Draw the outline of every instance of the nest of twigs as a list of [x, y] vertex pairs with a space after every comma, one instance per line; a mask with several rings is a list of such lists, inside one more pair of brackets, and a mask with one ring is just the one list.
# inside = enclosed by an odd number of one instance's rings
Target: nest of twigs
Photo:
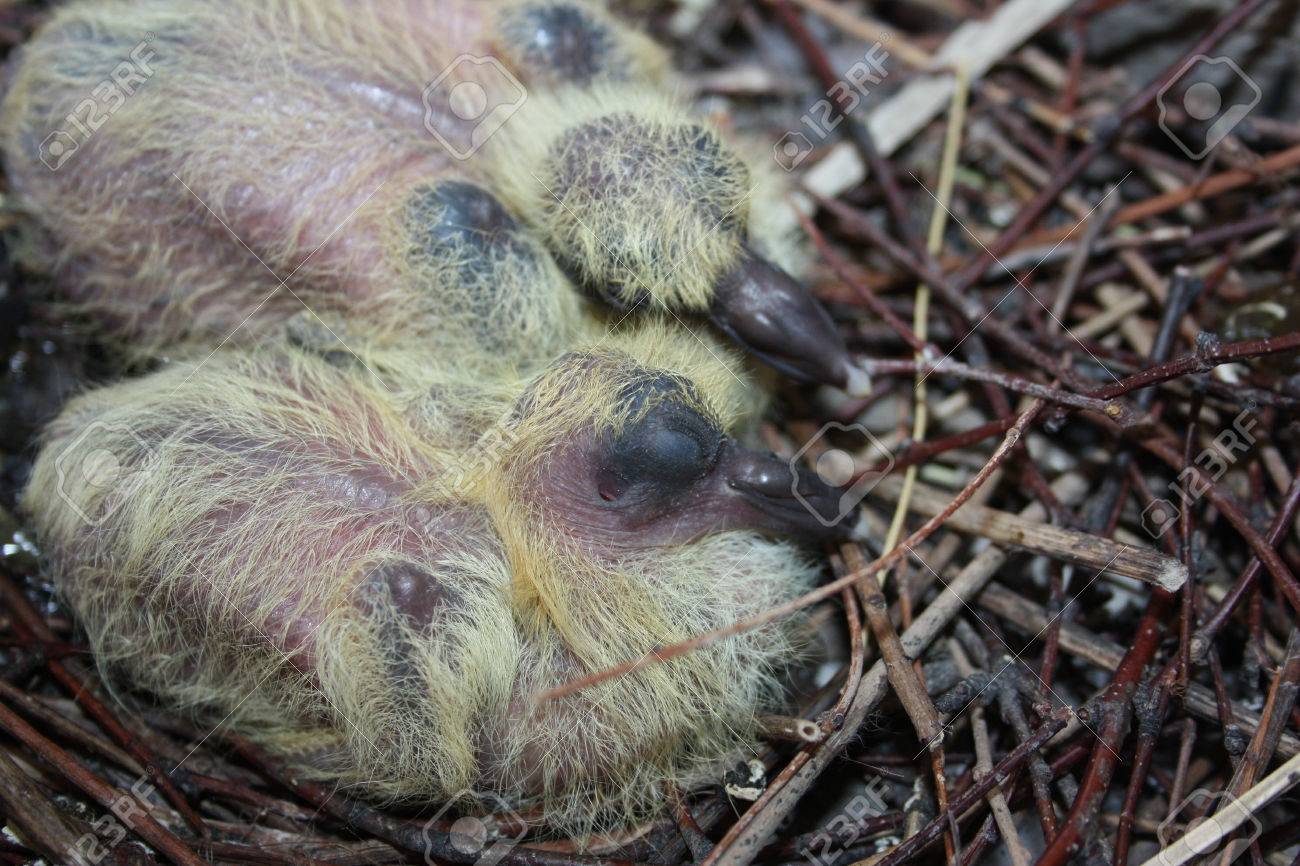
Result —
[[[660, 819], [614, 840], [551, 840], [526, 822], [370, 805], [306, 781], [220, 725], [195, 725], [104, 689], [78, 633], [43, 583], [37, 547], [14, 508], [40, 429], [71, 390], [110, 373], [94, 346], [29, 302], [35, 278], [7, 267], [0, 300], [3, 349], [0, 625], [0, 862], [334, 864], [444, 862], [531, 866], [915, 863], [1184, 863], [1193, 859], [1288, 864], [1300, 857], [1300, 636], [1300, 456], [1294, 423], [1300, 402], [1300, 248], [1297, 244], [1300, 88], [1293, 87], [1298, 12], [1291, 2], [952, 0], [628, 3], [622, 7], [669, 43], [704, 109], [769, 141], [794, 180], [790, 216], [810, 237], [821, 295], [876, 376], [870, 397], [839, 402], [788, 385], [765, 431], [774, 449], [815, 458], [834, 448], [855, 455], [857, 492], [879, 544], [827, 550], [827, 577], [813, 621], [841, 651], [819, 671], [821, 691], [787, 717], [768, 719], [759, 761], [710, 787], [667, 796]], [[41, 22], [44, 4], [0, 3], [0, 45], [11, 51]]]

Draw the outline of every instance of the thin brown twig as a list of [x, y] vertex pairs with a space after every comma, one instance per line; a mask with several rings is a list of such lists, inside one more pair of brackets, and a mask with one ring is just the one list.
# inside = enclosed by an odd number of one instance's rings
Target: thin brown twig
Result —
[[43, 736], [0, 700], [0, 725], [8, 734], [21, 742], [51, 766], [66, 780], [90, 797], [102, 807], [120, 817], [125, 813], [130, 817], [122, 819], [127, 828], [177, 863], [186, 866], [202, 866], [203, 860], [180, 839], [155, 819], [144, 805], [95, 776], [55, 743]]

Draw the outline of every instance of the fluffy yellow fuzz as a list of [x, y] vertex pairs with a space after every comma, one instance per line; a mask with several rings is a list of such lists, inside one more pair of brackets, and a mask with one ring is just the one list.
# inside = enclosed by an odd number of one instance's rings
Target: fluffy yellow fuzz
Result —
[[[779, 681], [796, 652], [789, 623], [746, 634], [538, 708], [528, 696], [779, 603], [806, 588], [815, 569], [795, 547], [745, 532], [722, 532], [691, 544], [598, 557], [556, 531], [529, 484], [558, 441], [590, 425], [620, 425], [637, 409], [621, 399], [628, 383], [651, 374], [681, 378], [699, 407], [729, 427], [741, 422], [748, 398], [707, 348], [665, 325], [582, 348], [541, 373], [474, 389], [471, 369], [440, 368], [428, 358], [380, 363], [386, 382], [294, 350], [217, 355], [203, 364], [177, 364], [144, 379], [90, 392], [74, 401], [51, 428], [23, 502], [51, 558], [53, 579], [84, 627], [105, 674], [207, 718], [222, 719], [295, 759], [307, 771], [383, 798], [445, 799], [466, 788], [491, 789], [519, 806], [539, 806], [550, 826], [570, 833], [620, 826], [644, 817], [662, 802], [663, 786], [713, 780], [751, 742], [757, 714], [779, 706]], [[412, 624], [374, 575], [401, 568], [432, 580], [445, 603], [429, 623]], [[514, 419], [509, 446], [466, 482], [463, 470], [490, 437], [492, 415]]]

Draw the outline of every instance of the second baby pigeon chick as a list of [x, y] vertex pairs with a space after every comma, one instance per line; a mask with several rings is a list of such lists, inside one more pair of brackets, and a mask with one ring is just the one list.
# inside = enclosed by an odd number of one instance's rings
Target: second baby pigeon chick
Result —
[[433, 340], [448, 352], [506, 355], [524, 365], [547, 362], [586, 330], [573, 286], [625, 309], [659, 306], [681, 316], [705, 316], [759, 357], [795, 376], [861, 391], [865, 381], [824, 309], [771, 259], [789, 260], [790, 246], [763, 221], [778, 192], [767, 171], [668, 96], [662, 52], [595, 5], [575, 0], [401, 0], [234, 0], [89, 0], [61, 8], [14, 61], [0, 114], [0, 140], [18, 204], [31, 215], [24, 258], [52, 271], [63, 299], [113, 332], [120, 344], [146, 354], [188, 343], [246, 345], [302, 316], [390, 342]]

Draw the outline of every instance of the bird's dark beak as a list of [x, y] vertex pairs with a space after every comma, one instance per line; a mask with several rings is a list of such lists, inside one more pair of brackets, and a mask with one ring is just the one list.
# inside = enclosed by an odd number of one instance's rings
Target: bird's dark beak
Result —
[[851, 361], [845, 344], [826, 310], [806, 288], [782, 270], [745, 248], [740, 263], [718, 283], [709, 317], [714, 324], [734, 341], [777, 370], [798, 380], [828, 384], [842, 389], [854, 396], [865, 396], [870, 388], [869, 376]]
[[744, 448], [728, 440], [720, 457], [716, 475], [722, 488], [722, 501], [719, 515], [729, 528], [746, 528], [815, 539], [846, 539], [856, 523], [856, 502], [850, 489], [833, 486], [824, 481], [814, 472], [774, 455]]

